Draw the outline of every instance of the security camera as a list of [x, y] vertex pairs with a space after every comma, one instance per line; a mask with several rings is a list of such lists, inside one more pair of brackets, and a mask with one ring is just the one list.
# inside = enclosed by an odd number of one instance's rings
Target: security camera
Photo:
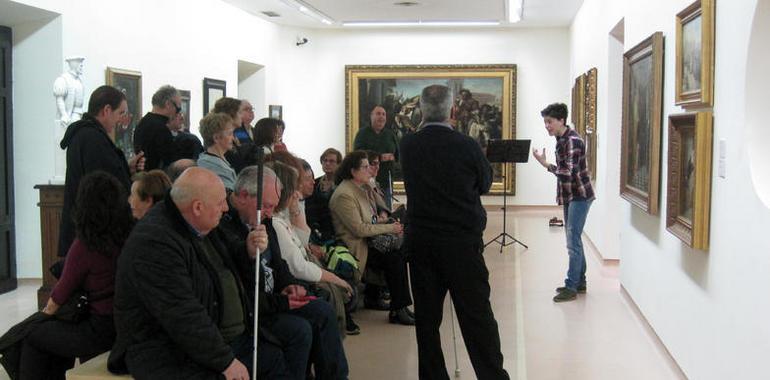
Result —
[[308, 39], [303, 37], [297, 37], [296, 46], [300, 46], [305, 44], [308, 43]]

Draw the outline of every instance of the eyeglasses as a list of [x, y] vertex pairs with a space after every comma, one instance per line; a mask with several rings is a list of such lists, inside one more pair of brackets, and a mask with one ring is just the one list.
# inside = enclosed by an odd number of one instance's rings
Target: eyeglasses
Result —
[[182, 109], [180, 105], [179, 107], [174, 101], [170, 100], [169, 102], [174, 106], [176, 111], [175, 113], [177, 114], [181, 113]]

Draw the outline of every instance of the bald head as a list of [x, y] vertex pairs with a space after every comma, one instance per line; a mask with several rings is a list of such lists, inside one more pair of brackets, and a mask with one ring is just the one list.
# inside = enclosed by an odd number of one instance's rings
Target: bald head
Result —
[[224, 186], [220, 178], [211, 171], [198, 167], [191, 167], [184, 171], [173, 184], [170, 194], [172, 200], [179, 210], [185, 220], [199, 232], [204, 235], [217, 226], [222, 213], [227, 212], [226, 194]]

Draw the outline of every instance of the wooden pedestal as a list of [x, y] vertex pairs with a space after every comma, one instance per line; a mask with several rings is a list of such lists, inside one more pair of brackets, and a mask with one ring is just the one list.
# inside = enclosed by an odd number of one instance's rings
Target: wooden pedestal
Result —
[[59, 232], [64, 196], [64, 185], [36, 185], [34, 188], [39, 190], [39, 200], [41, 229], [42, 267], [43, 282], [41, 287], [38, 291], [38, 305], [40, 310], [44, 307], [49, 297], [51, 292], [57, 281], [50, 272], [49, 269], [59, 258], [57, 257]]

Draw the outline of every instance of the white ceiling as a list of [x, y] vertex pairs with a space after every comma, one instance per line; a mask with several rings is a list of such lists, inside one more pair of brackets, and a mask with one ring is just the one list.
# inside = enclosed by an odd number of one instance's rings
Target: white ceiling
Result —
[[[521, 22], [514, 24], [507, 23], [507, 0], [299, 0], [301, 2], [331, 18], [333, 25], [327, 25], [298, 11], [298, 4], [292, 0], [223, 0], [235, 6], [264, 19], [278, 24], [312, 28], [342, 28], [342, 22], [359, 21], [466, 21], [500, 21], [502, 26], [523, 27], [540, 27], [569, 26], [584, 0], [523, 0], [523, 18]], [[404, 1], [415, 2], [419, 4], [408, 7], [394, 5]], [[264, 15], [262, 11], [273, 11], [281, 16], [272, 18]]]

